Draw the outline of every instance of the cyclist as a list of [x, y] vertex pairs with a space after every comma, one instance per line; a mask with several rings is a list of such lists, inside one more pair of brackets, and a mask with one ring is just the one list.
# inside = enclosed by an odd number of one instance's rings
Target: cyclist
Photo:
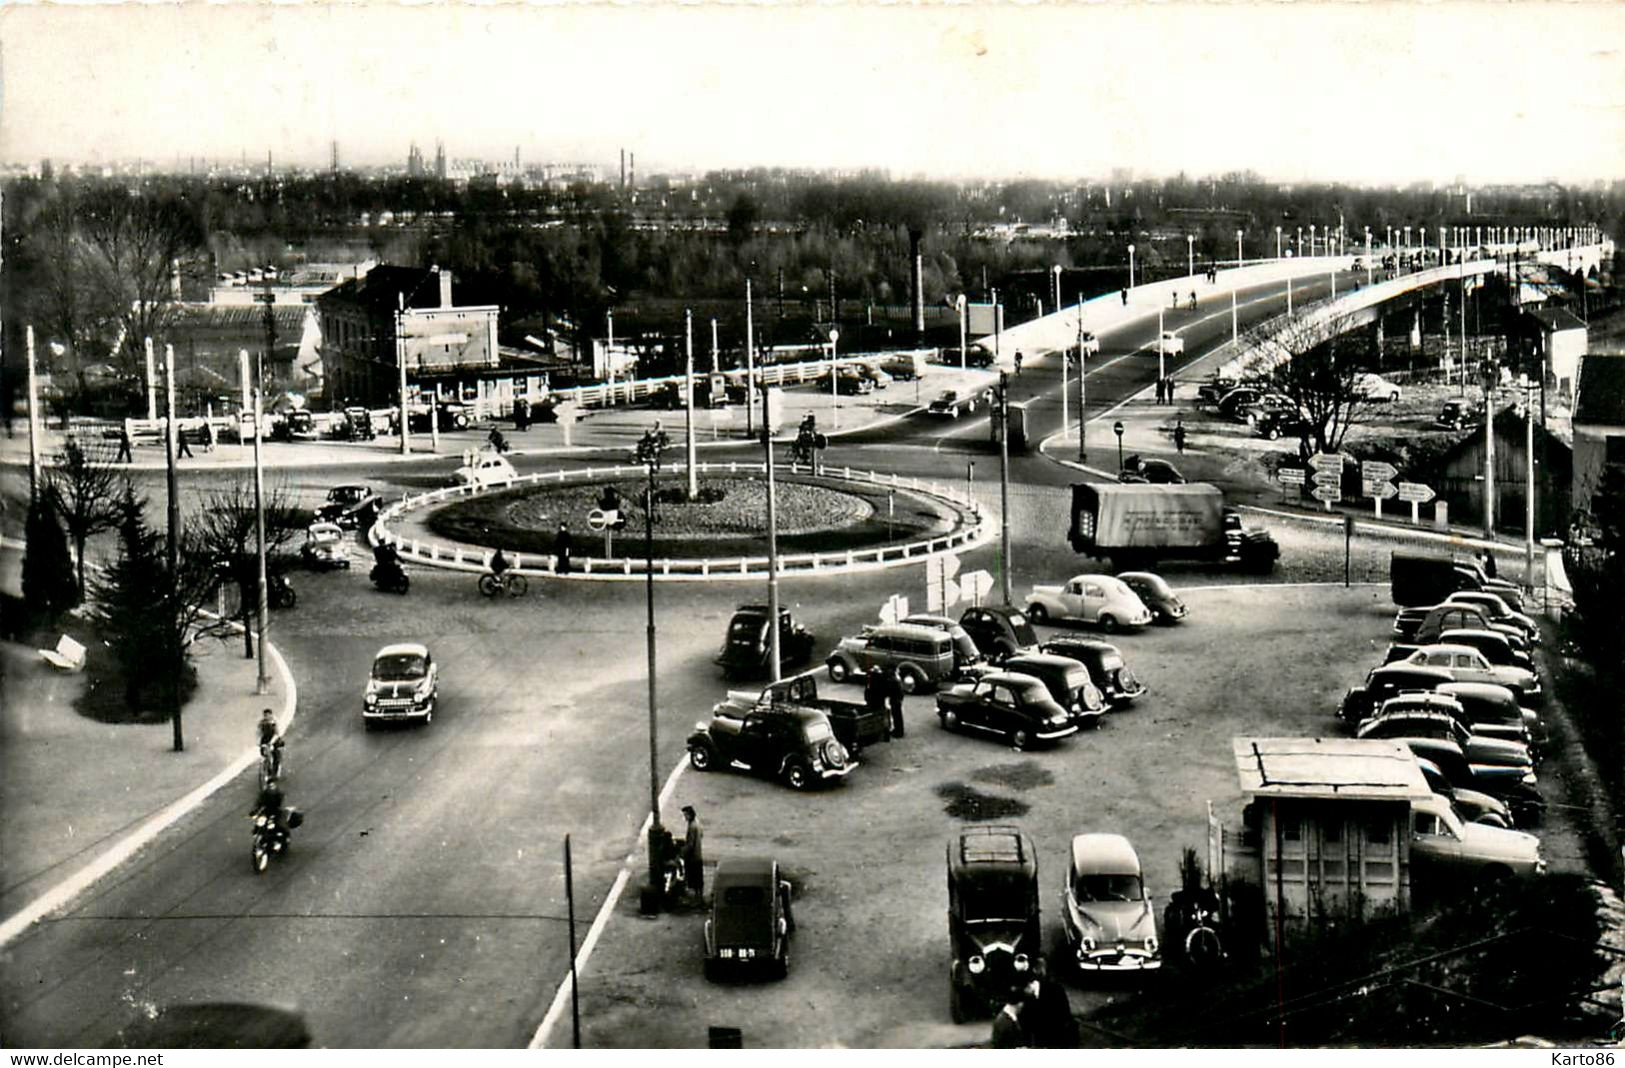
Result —
[[499, 585], [504, 585], [506, 581], [506, 573], [509, 569], [510, 565], [501, 549], [497, 548], [493, 553], [490, 563], [490, 572]]

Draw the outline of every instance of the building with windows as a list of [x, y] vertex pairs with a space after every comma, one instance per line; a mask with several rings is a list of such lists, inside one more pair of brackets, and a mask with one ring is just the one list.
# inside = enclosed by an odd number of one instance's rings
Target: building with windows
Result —
[[1577, 507], [1588, 508], [1609, 466], [1625, 468], [1625, 356], [1589, 354], [1581, 360], [1575, 410], [1573, 416], [1574, 453], [1572, 475], [1572, 499]]
[[404, 360], [409, 384], [427, 379], [495, 371], [500, 365], [497, 331], [499, 309], [496, 305], [460, 306], [453, 302], [453, 275], [436, 267], [424, 268], [379, 265], [358, 278], [347, 280], [317, 298], [326, 399], [330, 405], [352, 403], [384, 408], [399, 402], [400, 368]]

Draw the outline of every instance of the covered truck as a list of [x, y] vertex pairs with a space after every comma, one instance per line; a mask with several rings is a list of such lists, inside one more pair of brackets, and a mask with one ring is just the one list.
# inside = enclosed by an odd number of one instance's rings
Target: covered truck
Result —
[[1222, 492], [1211, 484], [1074, 483], [1069, 541], [1076, 552], [1110, 560], [1115, 569], [1149, 569], [1159, 560], [1188, 559], [1232, 563], [1254, 572], [1269, 573], [1279, 555], [1279, 547], [1268, 531], [1244, 527], [1238, 514], [1225, 506]]

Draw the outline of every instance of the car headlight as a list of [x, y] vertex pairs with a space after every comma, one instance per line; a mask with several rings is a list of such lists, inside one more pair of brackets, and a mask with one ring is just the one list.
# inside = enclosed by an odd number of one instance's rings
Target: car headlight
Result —
[[1082, 940], [1082, 945], [1085, 951], [1094, 951], [1098, 944], [1095, 938], [1091, 936], [1085, 936]]
[[1152, 954], [1157, 954], [1159, 947], [1159, 942], [1154, 934], [1146, 939], [1145, 946], [1147, 953]]
[[364, 703], [370, 706], [377, 704], [378, 696], [375, 690], [368, 689], [364, 695]]
[[1025, 953], [1019, 953], [1014, 957], [1013, 966], [1016, 972], [1027, 972], [1030, 966], [1030, 961], [1028, 957]]
[[979, 975], [986, 969], [986, 960], [979, 954], [970, 957], [966, 963], [968, 971], [973, 975]]

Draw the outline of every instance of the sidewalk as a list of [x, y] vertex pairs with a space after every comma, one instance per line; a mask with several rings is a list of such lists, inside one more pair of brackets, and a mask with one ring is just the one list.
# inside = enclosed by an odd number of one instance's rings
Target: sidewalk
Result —
[[[569, 430], [558, 424], [536, 424], [517, 432], [511, 419], [488, 420], [469, 430], [441, 432], [438, 451], [432, 450], [429, 432], [412, 432], [410, 455], [401, 454], [398, 437], [381, 437], [369, 442], [315, 441], [261, 443], [263, 465], [270, 469], [355, 465], [364, 466], [442, 458], [457, 462], [465, 451], [484, 448], [493, 425], [509, 441], [511, 456], [569, 456], [607, 449], [628, 451], [657, 419], [680, 448], [687, 413], [683, 408], [620, 407], [588, 410]], [[806, 385], [785, 389], [779, 440], [788, 440], [806, 414], [815, 415], [821, 432], [836, 436], [873, 428], [908, 416], [946, 389], [973, 392], [990, 387], [996, 379], [996, 372], [932, 365], [923, 380], [891, 383], [887, 389], [860, 396], [842, 395], [835, 399]], [[717, 409], [694, 410], [696, 445], [739, 444], [746, 440], [746, 413], [743, 404]], [[192, 456], [178, 458], [179, 471], [252, 468], [253, 444], [228, 443], [207, 451], [192, 445]], [[15, 437], [0, 437], [0, 466], [26, 467], [30, 460], [26, 420], [19, 420]], [[120, 466], [141, 472], [165, 469], [163, 448], [137, 444], [132, 462]], [[39, 446], [42, 462], [49, 466], [63, 452], [67, 435], [55, 426], [45, 429]], [[117, 443], [86, 436], [79, 439], [94, 460], [113, 462]], [[760, 403], [753, 408], [752, 429], [760, 429]]]
[[[183, 713], [185, 752], [173, 753], [171, 725], [104, 724], [80, 716], [72, 707], [88, 676], [55, 671], [30, 647], [0, 642], [0, 894], [0, 921], [9, 921], [47, 894], [59, 908], [65, 885], [84, 883], [90, 867], [142, 842], [159, 815], [178, 816], [185, 808], [164, 812], [181, 799], [200, 800], [205, 786], [224, 785], [226, 769], [254, 764], [255, 726], [262, 708], [272, 707], [285, 726], [293, 710], [288, 677], [273, 664], [271, 693], [254, 695], [258, 662], [242, 658], [241, 635], [222, 641], [205, 639], [192, 647], [199, 684]], [[229, 785], [246, 813], [253, 800], [253, 781], [251, 775]]]

